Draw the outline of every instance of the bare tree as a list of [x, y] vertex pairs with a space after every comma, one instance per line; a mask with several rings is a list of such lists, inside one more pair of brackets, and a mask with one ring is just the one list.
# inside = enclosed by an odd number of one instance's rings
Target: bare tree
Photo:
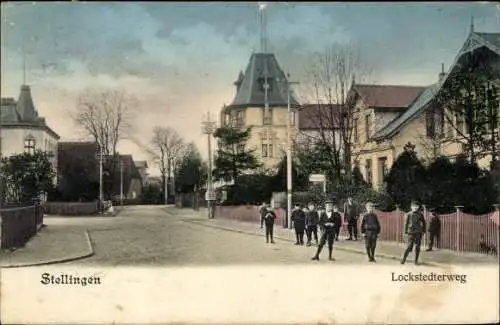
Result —
[[362, 81], [368, 74], [368, 69], [362, 67], [359, 54], [347, 45], [334, 44], [322, 53], [317, 53], [306, 69], [309, 81], [308, 86], [312, 89], [308, 93], [313, 94], [312, 102], [318, 105], [317, 109], [312, 110], [309, 117], [313, 120], [319, 130], [318, 134], [320, 143], [324, 146], [329, 164], [337, 179], [342, 179], [342, 172], [345, 171], [345, 176], [350, 180], [351, 172], [351, 161], [354, 124], [355, 104], [349, 96], [349, 92], [356, 79]]
[[[185, 145], [183, 140], [175, 129], [168, 127], [155, 126], [153, 130], [153, 136], [151, 140], [151, 143], [153, 147], [158, 153], [155, 160], [159, 167], [162, 178], [163, 189], [166, 190], [166, 185], [170, 182], [171, 176], [178, 161], [179, 157], [181, 157], [183, 153]], [[168, 193], [165, 192], [165, 200], [167, 199]]]
[[437, 113], [438, 119], [436, 124], [441, 126], [440, 137], [447, 142], [456, 142], [462, 145], [463, 151], [472, 163], [485, 156], [491, 155], [492, 163], [497, 160], [500, 149], [499, 133], [500, 105], [500, 72], [498, 55], [478, 52], [466, 54], [462, 59], [462, 64], [452, 71], [436, 94], [434, 101], [438, 108]]
[[111, 195], [114, 188], [114, 181], [118, 166], [117, 161], [118, 161], [117, 146], [124, 133], [130, 126], [134, 110], [137, 105], [136, 98], [122, 91], [114, 89], [103, 89], [87, 88], [78, 95], [77, 109], [73, 117], [75, 121], [86, 133], [92, 137], [105, 157], [103, 165], [104, 173], [104, 184], [103, 189], [107, 197]]
[[100, 90], [94, 89], [86, 89], [79, 95], [76, 115], [74, 117], [75, 121], [92, 137], [103, 150], [104, 155], [115, 155], [117, 151], [117, 145], [125, 130], [130, 127], [129, 123], [133, 116], [132, 114], [136, 105], [136, 101], [134, 97], [129, 95], [124, 92], [119, 90], [109, 89]]

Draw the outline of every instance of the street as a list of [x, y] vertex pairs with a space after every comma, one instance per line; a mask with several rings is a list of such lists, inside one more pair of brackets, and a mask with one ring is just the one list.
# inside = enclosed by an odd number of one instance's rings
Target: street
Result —
[[[50, 227], [67, 227], [69, 231], [75, 231], [79, 228], [88, 230], [93, 244], [94, 255], [86, 259], [65, 263], [76, 265], [153, 265], [158, 266], [260, 264], [295, 264], [299, 263], [318, 264], [310, 260], [317, 247], [295, 246], [292, 242], [276, 239], [275, 245], [265, 243], [265, 237], [208, 227], [190, 222], [192, 220], [202, 221], [202, 217], [171, 214], [166, 213], [163, 206], [130, 206], [115, 217], [73, 218], [49, 218]], [[338, 264], [359, 263], [368, 264], [364, 255], [334, 249], [335, 261], [327, 261], [328, 250], [326, 246], [322, 253], [320, 264], [329, 263], [333, 265]], [[396, 264], [397, 260], [379, 259], [378, 264]]]

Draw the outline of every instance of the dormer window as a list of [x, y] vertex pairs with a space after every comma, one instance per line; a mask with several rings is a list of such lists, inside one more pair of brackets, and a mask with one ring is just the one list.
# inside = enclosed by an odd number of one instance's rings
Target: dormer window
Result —
[[35, 153], [35, 149], [36, 143], [35, 138], [31, 136], [28, 136], [24, 141], [24, 151], [29, 154], [33, 154]]
[[[264, 92], [266, 88], [266, 78], [262, 77], [260, 78], [258, 78], [259, 89]], [[273, 79], [268, 77], [267, 80], [267, 88], [268, 92], [272, 91]]]

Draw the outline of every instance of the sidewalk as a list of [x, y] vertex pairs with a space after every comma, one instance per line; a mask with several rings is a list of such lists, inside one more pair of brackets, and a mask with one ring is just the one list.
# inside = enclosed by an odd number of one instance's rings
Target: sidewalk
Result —
[[91, 256], [94, 253], [88, 232], [83, 230], [73, 230], [68, 227], [59, 225], [50, 225], [50, 220], [47, 227], [43, 227], [40, 232], [28, 241], [24, 247], [11, 251], [5, 250], [0, 252], [0, 268], [9, 268], [42, 265], [71, 261]]
[[[264, 236], [264, 232], [260, 225], [256, 224], [224, 219], [207, 219], [208, 214], [206, 209], [200, 209], [200, 211], [195, 211], [188, 209], [174, 209], [167, 208], [167, 213], [182, 216], [191, 222], [211, 227], [260, 236]], [[498, 257], [488, 255], [473, 253], [460, 253], [448, 250], [435, 250], [431, 252], [426, 252], [423, 246], [420, 259], [423, 264], [433, 265], [466, 264], [493, 264], [498, 265]], [[400, 259], [405, 248], [405, 244], [382, 241], [377, 242], [376, 257], [401, 260]], [[366, 254], [363, 240], [353, 241], [348, 241], [341, 237], [339, 241], [335, 243], [335, 249], [354, 252], [355, 253]], [[276, 224], [274, 230], [275, 238], [292, 242], [295, 242], [295, 235], [293, 230], [284, 228]], [[413, 262], [413, 253], [409, 257], [408, 262]]]

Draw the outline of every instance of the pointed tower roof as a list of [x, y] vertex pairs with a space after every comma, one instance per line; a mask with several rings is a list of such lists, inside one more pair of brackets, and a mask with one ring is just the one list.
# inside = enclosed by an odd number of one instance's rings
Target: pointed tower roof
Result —
[[[240, 86], [233, 101], [227, 108], [263, 107], [265, 104], [265, 92], [263, 87], [266, 77], [269, 85], [268, 94], [268, 99], [269, 107], [287, 107], [287, 77], [279, 65], [274, 54], [270, 53], [255, 53], [251, 55], [249, 63], [242, 78]], [[290, 102], [292, 107], [298, 107], [299, 103], [292, 92]]]
[[22, 122], [35, 122], [38, 118], [38, 114], [36, 110], [32, 99], [30, 87], [27, 85], [22, 85], [18, 101], [17, 102], [17, 111], [20, 116]]

